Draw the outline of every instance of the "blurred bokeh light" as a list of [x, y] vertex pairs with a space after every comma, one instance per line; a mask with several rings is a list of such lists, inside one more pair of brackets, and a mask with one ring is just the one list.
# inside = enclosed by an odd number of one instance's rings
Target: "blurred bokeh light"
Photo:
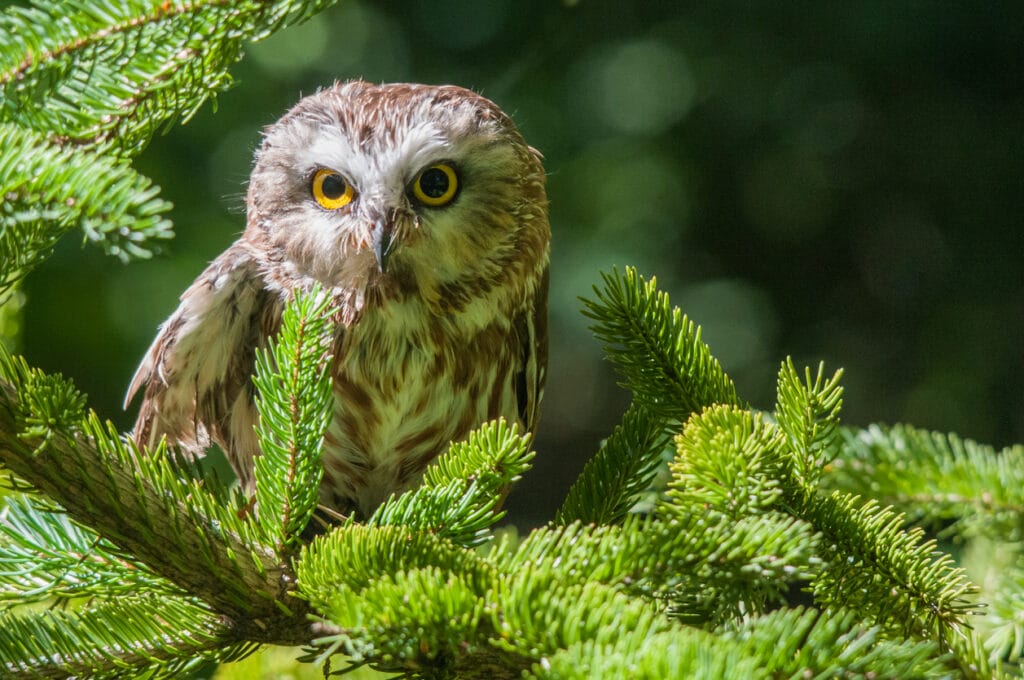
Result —
[[174, 309], [179, 292], [242, 230], [245, 181], [260, 131], [299, 98], [334, 79], [449, 82], [477, 89], [511, 112], [529, 141], [545, 154], [554, 234], [551, 305], [552, 357], [536, 468], [509, 499], [510, 520], [525, 526], [548, 520], [574, 476], [628, 404], [578, 309], [602, 269], [632, 264], [652, 276], [695, 321], [747, 401], [769, 407], [779, 362], [789, 355], [804, 364], [846, 368], [846, 423], [905, 421], [1001, 445], [1024, 439], [1024, 5], [1016, 1], [980, 3], [699, 3], [523, 0], [519, 2], [348, 2], [255, 47], [234, 71], [239, 84], [189, 123], [154, 141], [137, 163], [175, 204], [176, 238], [156, 260], [124, 267], [69, 238], [26, 286], [22, 346], [31, 363], [70, 375], [90, 396], [92, 405], [127, 429], [134, 413], [121, 411], [122, 392], [157, 325]]

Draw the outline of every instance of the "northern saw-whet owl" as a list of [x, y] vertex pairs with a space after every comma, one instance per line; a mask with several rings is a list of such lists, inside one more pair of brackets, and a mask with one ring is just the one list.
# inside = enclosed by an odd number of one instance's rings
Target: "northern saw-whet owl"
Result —
[[140, 445], [153, 446], [163, 437], [192, 455], [215, 443], [223, 449], [244, 487], [253, 488], [253, 457], [259, 454], [252, 377], [256, 352], [278, 329], [283, 308], [294, 292], [322, 284], [339, 309], [332, 361], [333, 418], [324, 438], [321, 504], [340, 512], [367, 515], [389, 495], [415, 485], [430, 460], [486, 420], [503, 417], [531, 433], [536, 425], [547, 360], [547, 296], [550, 235], [544, 173], [538, 152], [528, 146], [508, 116], [489, 100], [461, 87], [402, 84], [375, 85], [353, 80], [308, 95], [265, 132], [247, 188], [247, 225], [241, 237], [211, 263], [182, 295], [178, 309], [164, 322], [129, 386], [126, 404], [144, 387], [144, 400], [132, 435]]

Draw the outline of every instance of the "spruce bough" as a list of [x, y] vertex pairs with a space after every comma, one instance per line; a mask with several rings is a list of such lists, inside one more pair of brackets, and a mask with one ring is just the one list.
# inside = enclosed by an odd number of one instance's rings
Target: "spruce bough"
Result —
[[[264, 644], [313, 644], [308, 660], [372, 667], [413, 677], [587, 677], [616, 668], [645, 677], [687, 677], [697, 673], [742, 677], [846, 673], [909, 677], [946, 673], [980, 677], [997, 674], [968, 620], [979, 611], [975, 588], [952, 559], [894, 509], [853, 493], [849, 464], [870, 458], [863, 442], [885, 440], [877, 427], [858, 435], [841, 427], [839, 375], [781, 365], [775, 411], [762, 414], [731, 401], [700, 403], [730, 382], [698, 336], [653, 284], [629, 269], [608, 274], [586, 309], [596, 325], [634, 327], [650, 353], [637, 352], [630, 337], [615, 336], [631, 353], [611, 352], [636, 402], [576, 482], [552, 523], [521, 538], [492, 540], [500, 491], [530, 472], [530, 441], [505, 422], [490, 423], [434, 461], [419, 488], [387, 500], [365, 524], [347, 520], [304, 544], [301, 535], [315, 508], [316, 496], [308, 493], [329, 408], [323, 383], [324, 339], [331, 310], [316, 294], [295, 297], [278, 337], [256, 364], [261, 438], [268, 451], [257, 468], [257, 511], [191, 464], [176, 462], [167, 450], [140, 452], [84, 406], [82, 396], [61, 377], [45, 375], [4, 351], [0, 360], [0, 456], [16, 488], [0, 528], [0, 581], [8, 608], [0, 635], [0, 658], [11, 675], [115, 674], [129, 668], [170, 675], [205, 659], [231, 661]], [[651, 407], [650, 388], [672, 383], [695, 409], [683, 420], [683, 405]], [[641, 513], [630, 511], [650, 489], [666, 447], [672, 451], [667, 483]], [[70, 612], [28, 610], [19, 605], [43, 601], [86, 602]], [[808, 592], [812, 604], [789, 605], [798, 590]]]

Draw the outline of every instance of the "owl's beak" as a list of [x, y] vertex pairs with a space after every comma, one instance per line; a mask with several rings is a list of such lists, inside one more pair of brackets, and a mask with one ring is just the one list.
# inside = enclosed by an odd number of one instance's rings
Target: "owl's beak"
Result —
[[374, 220], [373, 226], [371, 232], [371, 243], [378, 265], [379, 272], [385, 271], [393, 237], [394, 225], [390, 220], [379, 218]]

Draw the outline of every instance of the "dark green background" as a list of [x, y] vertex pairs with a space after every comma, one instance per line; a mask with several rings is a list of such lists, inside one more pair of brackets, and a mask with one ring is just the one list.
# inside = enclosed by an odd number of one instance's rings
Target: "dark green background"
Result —
[[797, 3], [501, 2], [344, 2], [303, 25], [256, 46], [234, 71], [239, 83], [185, 126], [155, 140], [137, 162], [175, 204], [176, 237], [155, 260], [125, 267], [68, 237], [52, 260], [28, 279], [22, 346], [31, 363], [72, 376], [101, 414], [128, 428], [133, 416], [120, 410], [123, 391], [158, 324], [174, 309], [179, 292], [242, 230], [244, 182], [259, 132], [300, 96], [338, 78], [456, 83], [482, 91], [512, 114], [529, 141], [545, 153], [554, 234], [551, 303], [552, 352], [536, 468], [509, 499], [512, 520], [525, 525], [547, 520], [575, 473], [615, 423], [628, 401], [588, 332], [577, 302], [611, 265], [637, 265], [704, 327], [704, 337], [749, 402], [766, 407], [773, 402], [775, 372], [787, 354], [801, 363], [846, 368], [846, 423], [905, 421], [1001, 445], [1024, 439], [1024, 4], [1015, 1], [976, 3], [866, 1]]

